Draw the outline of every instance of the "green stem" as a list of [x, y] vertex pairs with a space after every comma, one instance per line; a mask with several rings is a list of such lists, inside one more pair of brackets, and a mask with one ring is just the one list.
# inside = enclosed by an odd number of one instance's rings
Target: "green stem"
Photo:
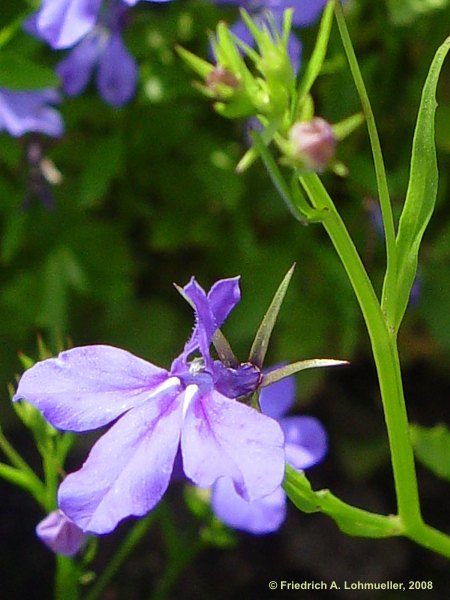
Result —
[[373, 155], [380, 204], [385, 233], [387, 266], [383, 289], [381, 306], [389, 321], [395, 315], [395, 298], [397, 267], [397, 255], [395, 237], [395, 230], [391, 204], [386, 174], [382, 152], [373, 111], [347, 27], [341, 2], [335, 2], [335, 16], [351, 72], [358, 92], [365, 117]]
[[0, 427], [0, 449], [11, 463], [28, 483], [27, 488], [39, 504], [45, 508], [46, 508], [46, 490], [44, 484], [9, 442]]
[[405, 531], [414, 531], [422, 525], [416, 474], [413, 453], [409, 438], [409, 427], [404, 399], [399, 360], [395, 337], [391, 332], [385, 320], [371, 283], [356, 249], [342, 220], [322, 183], [316, 174], [306, 174], [300, 180], [315, 208], [328, 211], [328, 217], [324, 219], [323, 224], [343, 264], [359, 302], [370, 337], [378, 375], [391, 453], [399, 516]]
[[65, 556], [58, 554], [56, 556], [56, 562], [55, 585], [54, 596], [55, 600], [79, 600], [80, 596], [79, 591], [79, 570], [72, 557]]
[[136, 522], [136, 523], [126, 537], [113, 557], [109, 562], [107, 566], [91, 588], [84, 596], [84, 600], [95, 600], [100, 597], [107, 585], [146, 533], [157, 517], [157, 509], [146, 517]]

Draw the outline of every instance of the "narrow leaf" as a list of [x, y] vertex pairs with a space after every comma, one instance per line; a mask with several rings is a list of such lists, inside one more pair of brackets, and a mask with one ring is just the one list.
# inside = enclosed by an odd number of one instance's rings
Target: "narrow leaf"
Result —
[[271, 335], [291, 278], [295, 267], [295, 263], [289, 270], [278, 288], [256, 334], [250, 351], [249, 362], [259, 367], [262, 367]]
[[348, 361], [337, 360], [333, 359], [309, 359], [311, 360], [298, 361], [294, 363], [284, 366], [272, 371], [263, 377], [261, 387], [266, 387], [284, 378], [303, 370], [314, 368], [329, 367], [345, 365], [349, 364]]
[[435, 99], [438, 80], [444, 60], [450, 47], [450, 36], [439, 48], [432, 63], [423, 89], [413, 141], [409, 182], [405, 204], [401, 215], [396, 243], [398, 254], [397, 285], [397, 308], [394, 323], [395, 329], [399, 327], [407, 306], [410, 293], [417, 271], [419, 247], [424, 233], [435, 207], [438, 179], [438, 175], [435, 144], [435, 113], [437, 104]]
[[326, 55], [332, 25], [334, 2], [329, 1], [323, 13], [317, 38], [316, 44], [310, 59], [307, 63], [306, 71], [301, 80], [298, 91], [298, 104], [301, 106], [309, 93], [314, 83], [321, 72]]

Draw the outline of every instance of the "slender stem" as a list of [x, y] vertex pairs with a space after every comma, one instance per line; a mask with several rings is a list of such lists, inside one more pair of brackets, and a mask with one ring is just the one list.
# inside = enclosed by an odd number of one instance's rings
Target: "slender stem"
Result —
[[343, 264], [359, 302], [370, 337], [378, 375], [391, 453], [399, 516], [406, 531], [413, 531], [422, 525], [416, 474], [413, 453], [408, 434], [409, 428], [404, 398], [396, 341], [385, 320], [371, 283], [356, 249], [342, 220], [322, 183], [316, 174], [308, 174], [301, 177], [301, 182], [315, 208], [328, 210], [328, 217], [324, 219], [323, 224]]
[[146, 517], [138, 521], [133, 527], [122, 543], [119, 548], [102, 573], [98, 578], [92, 587], [84, 596], [84, 600], [95, 600], [100, 597], [109, 582], [119, 569], [146, 533], [157, 517], [157, 511], [154, 511]]
[[46, 508], [46, 490], [44, 484], [9, 442], [0, 427], [0, 449], [16, 469], [23, 474], [29, 484], [28, 488], [30, 492], [39, 504]]
[[379, 194], [379, 198], [385, 233], [387, 266], [383, 289], [381, 306], [388, 319], [393, 318], [395, 311], [395, 298], [397, 266], [397, 256], [395, 236], [395, 229], [384, 162], [375, 120], [371, 105], [347, 27], [341, 2], [335, 2], [335, 16], [351, 72], [358, 92], [365, 117], [371, 145]]

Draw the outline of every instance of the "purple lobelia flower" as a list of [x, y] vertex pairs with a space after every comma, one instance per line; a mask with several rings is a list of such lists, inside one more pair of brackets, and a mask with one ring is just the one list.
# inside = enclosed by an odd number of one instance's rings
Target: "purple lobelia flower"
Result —
[[38, 132], [53, 137], [58, 137], [63, 134], [64, 126], [60, 113], [51, 105], [59, 102], [60, 98], [56, 90], [51, 89], [23, 91], [8, 90], [0, 87], [0, 131], [5, 130], [11, 135], [16, 137], [31, 132]]
[[[284, 11], [290, 8], [294, 8], [292, 25], [299, 27], [305, 27], [313, 25], [319, 17], [328, 0], [302, 0], [295, 2], [291, 0], [215, 0], [220, 4], [234, 4], [246, 10], [249, 14], [257, 26], [264, 24], [269, 14], [278, 28], [281, 32]], [[298, 73], [301, 57], [301, 44], [299, 39], [293, 34], [291, 34], [288, 43], [288, 49], [294, 71]], [[254, 41], [244, 21], [239, 20], [232, 26], [231, 30], [236, 36], [249, 45], [253, 45]]]
[[[293, 377], [288, 377], [262, 389], [259, 400], [262, 412], [279, 421], [285, 436], [285, 449], [287, 462], [296, 469], [303, 470], [311, 467], [321, 461], [327, 451], [327, 438], [325, 430], [316, 418], [305, 416], [284, 416], [293, 403], [295, 395], [295, 381]], [[216, 515], [226, 524], [234, 528], [255, 534], [264, 534], [276, 531], [284, 521], [286, 513], [286, 495], [281, 486], [265, 497], [249, 502], [238, 495], [231, 480], [227, 478], [221, 478], [214, 484], [212, 492], [212, 507]]]
[[55, 510], [48, 514], [36, 527], [36, 533], [39, 538], [45, 544], [55, 553], [71, 556], [78, 552], [86, 539], [87, 535], [60, 510]]
[[[265, 497], [280, 486], [284, 473], [284, 438], [281, 428], [276, 421], [235, 399], [255, 391], [261, 381], [261, 373], [255, 365], [244, 364], [230, 368], [211, 357], [209, 347], [219, 328], [240, 299], [238, 278], [224, 279], [214, 284], [207, 295], [193, 277], [182, 291], [195, 310], [196, 326], [182, 353], [167, 371], [118, 348], [99, 345], [76, 348], [63, 352], [56, 358], [37, 363], [22, 376], [14, 400], [26, 399], [39, 409], [52, 425], [62, 430], [85, 431], [113, 424], [95, 444], [82, 468], [64, 479], [58, 491], [59, 508], [83, 531], [102, 534], [112, 531], [121, 520], [131, 515], [142, 516], [152, 509], [162, 497], [169, 483], [177, 450], [181, 447], [184, 474], [199, 487], [209, 487], [222, 477], [230, 479], [239, 495], [249, 502]], [[192, 359], [193, 353], [201, 355]]]
[[[40, 9], [30, 17], [25, 24], [25, 29], [31, 33], [45, 40], [55, 49], [69, 48], [78, 42], [93, 29], [96, 24], [103, 0], [43, 0]], [[127, 5], [135, 5], [140, 0], [123, 0]], [[156, 3], [169, 1], [171, 0], [147, 0]]]
[[114, 106], [122, 106], [131, 99], [135, 91], [137, 80], [137, 65], [134, 59], [128, 51], [122, 39], [122, 32], [125, 22], [126, 12], [130, 9], [120, 0], [109, 0], [100, 14], [97, 25], [73, 48], [66, 58], [61, 61], [57, 67], [57, 72], [60, 78], [63, 90], [70, 96], [76, 96], [83, 92], [90, 80], [94, 70], [97, 70], [96, 83], [101, 96], [107, 102]]

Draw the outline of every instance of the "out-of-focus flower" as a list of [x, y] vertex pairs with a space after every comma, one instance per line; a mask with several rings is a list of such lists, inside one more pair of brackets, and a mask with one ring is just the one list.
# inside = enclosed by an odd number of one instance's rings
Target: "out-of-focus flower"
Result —
[[121, 0], [110, 0], [100, 15], [97, 24], [70, 52], [67, 57], [58, 64], [57, 69], [64, 92], [70, 96], [77, 96], [85, 90], [95, 70], [97, 70], [96, 83], [101, 96], [107, 102], [114, 106], [122, 106], [131, 99], [135, 92], [138, 72], [137, 65], [134, 59], [128, 51], [122, 39], [122, 33], [128, 8]]
[[23, 91], [9, 90], [0, 87], [0, 131], [4, 130], [14, 137], [20, 136], [30, 132], [38, 132], [53, 137], [60, 137], [64, 131], [64, 126], [61, 114], [51, 105], [60, 102], [60, 97], [57, 91], [52, 89]]
[[[93, 29], [96, 23], [103, 0], [42, 0], [41, 8], [28, 19], [25, 25], [25, 29], [48, 42], [55, 49], [69, 48], [74, 45]], [[131, 6], [137, 4], [138, 0], [123, 0], [127, 5]], [[146, 0], [155, 3], [165, 2], [171, 0]]]
[[40, 540], [50, 548], [53, 552], [69, 556], [76, 554], [80, 549], [87, 537], [85, 533], [60, 510], [55, 510], [48, 514], [36, 527], [36, 533]]
[[[304, 0], [301, 2], [294, 2], [291, 0], [215, 0], [220, 4], [234, 4], [246, 10], [255, 22], [258, 27], [264, 24], [269, 16], [273, 21], [276, 27], [281, 31], [282, 20], [284, 11], [290, 8], [294, 8], [293, 21], [293, 25], [299, 27], [307, 27], [313, 25], [320, 15], [328, 0]], [[301, 44], [299, 39], [294, 34], [290, 34], [288, 47], [293, 67], [295, 72], [299, 70], [301, 55]], [[232, 32], [243, 41], [249, 45], [253, 45], [254, 41], [244, 21], [238, 20], [231, 28]]]
[[[100, 534], [110, 532], [124, 517], [144, 515], [157, 504], [169, 484], [176, 454], [180, 446], [185, 475], [199, 487], [209, 487], [222, 477], [230, 479], [239, 495], [249, 501], [265, 497], [280, 486], [284, 473], [284, 436], [278, 422], [235, 399], [257, 390], [262, 376], [257, 366], [245, 363], [232, 368], [211, 357], [209, 348], [214, 335], [240, 299], [238, 278], [219, 280], [206, 295], [193, 277], [182, 292], [194, 308], [196, 326], [182, 353], [167, 371], [117, 348], [106, 346], [87, 346], [63, 352], [56, 358], [37, 363], [22, 375], [14, 401], [25, 398], [40, 410], [52, 425], [62, 430], [87, 431], [112, 423], [111, 428], [95, 444], [82, 468], [64, 479], [59, 489], [59, 508], [84, 531]], [[199, 353], [200, 357], [191, 360], [192, 353]]]
[[[313, 466], [324, 458], [327, 448], [327, 436], [323, 427], [317, 419], [307, 416], [284, 416], [293, 403], [295, 396], [295, 381], [293, 377], [288, 377], [262, 389], [260, 396], [260, 405], [263, 413], [279, 421], [285, 436], [285, 443], [286, 461], [296, 469], [304, 470]], [[234, 528], [255, 534], [266, 534], [276, 531], [284, 521], [286, 514], [286, 496], [281, 486], [269, 495], [251, 502], [245, 501], [236, 491], [232, 481], [226, 478], [221, 478], [214, 484], [212, 494], [212, 507], [216, 515], [226, 524]]]

